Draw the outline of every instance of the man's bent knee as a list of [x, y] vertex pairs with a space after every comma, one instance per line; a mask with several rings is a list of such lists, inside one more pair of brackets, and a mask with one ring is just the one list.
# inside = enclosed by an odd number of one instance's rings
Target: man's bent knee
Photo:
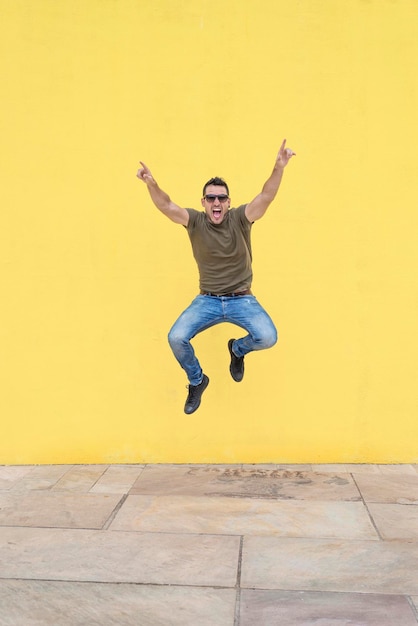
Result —
[[187, 338], [184, 337], [183, 334], [178, 332], [174, 329], [171, 329], [168, 335], [168, 340], [169, 344], [173, 350], [187, 343]]
[[278, 335], [277, 331], [272, 329], [271, 332], [269, 332], [265, 334], [257, 341], [257, 345], [258, 349], [267, 349], [272, 347], [277, 343], [278, 339]]

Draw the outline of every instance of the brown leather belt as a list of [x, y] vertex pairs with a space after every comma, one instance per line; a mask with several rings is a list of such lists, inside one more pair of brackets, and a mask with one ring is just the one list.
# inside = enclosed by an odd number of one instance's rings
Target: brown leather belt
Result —
[[216, 294], [214, 293], [201, 290], [200, 293], [202, 295], [206, 295], [216, 297], [234, 297], [248, 295], [252, 295], [251, 289], [247, 289], [242, 291], [223, 294]]

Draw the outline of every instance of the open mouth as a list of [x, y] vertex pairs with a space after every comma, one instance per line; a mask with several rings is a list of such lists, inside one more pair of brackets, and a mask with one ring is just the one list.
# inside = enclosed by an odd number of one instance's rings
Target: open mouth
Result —
[[219, 220], [220, 219], [222, 215], [222, 211], [221, 209], [213, 208], [212, 213], [213, 217], [215, 220]]

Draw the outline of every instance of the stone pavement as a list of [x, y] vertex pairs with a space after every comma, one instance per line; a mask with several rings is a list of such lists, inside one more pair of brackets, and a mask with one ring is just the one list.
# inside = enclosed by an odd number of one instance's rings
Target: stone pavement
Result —
[[418, 465], [58, 465], [52, 466], [0, 466], [0, 626], [347, 626], [418, 626]]

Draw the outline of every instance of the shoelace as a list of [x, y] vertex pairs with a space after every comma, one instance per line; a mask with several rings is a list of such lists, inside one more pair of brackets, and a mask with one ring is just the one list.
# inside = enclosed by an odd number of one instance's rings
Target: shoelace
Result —
[[197, 391], [200, 386], [201, 385], [194, 386], [196, 385], [186, 385], [186, 389], [188, 389], [189, 395], [189, 397], [192, 397], [196, 391]]

